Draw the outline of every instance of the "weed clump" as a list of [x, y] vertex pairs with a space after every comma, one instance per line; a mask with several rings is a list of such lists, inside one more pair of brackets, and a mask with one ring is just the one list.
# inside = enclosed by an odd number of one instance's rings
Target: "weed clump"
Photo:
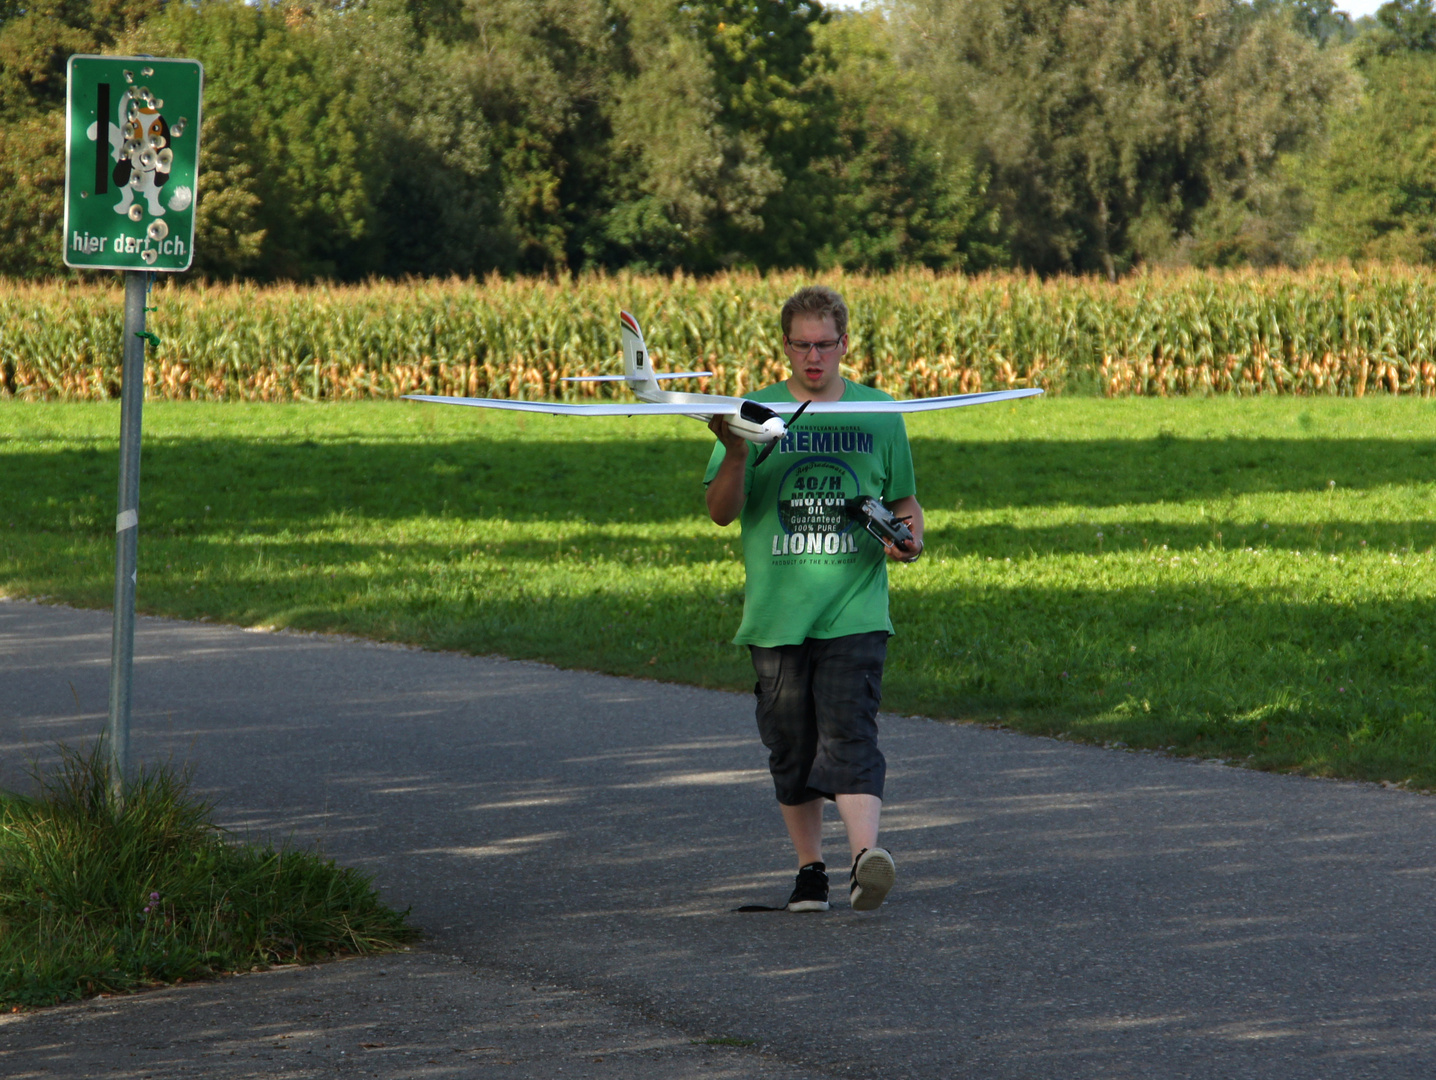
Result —
[[267, 965], [391, 949], [418, 936], [405, 917], [381, 902], [368, 876], [311, 852], [286, 847], [237, 843], [211, 820], [213, 805], [192, 796], [188, 775], [166, 766], [145, 769], [123, 787], [122, 809], [110, 798], [110, 772], [98, 748], [86, 755], [67, 749], [53, 774], [36, 776], [39, 794], [29, 797], [0, 792], [0, 1004], [7, 1008], [42, 1005]]

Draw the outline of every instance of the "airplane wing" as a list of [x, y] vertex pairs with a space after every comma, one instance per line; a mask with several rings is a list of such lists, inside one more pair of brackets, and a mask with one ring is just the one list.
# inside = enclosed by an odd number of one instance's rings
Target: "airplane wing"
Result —
[[699, 402], [681, 403], [648, 403], [644, 402], [579, 404], [425, 395], [403, 395], [408, 400], [525, 412], [578, 416], [693, 415], [728, 415], [737, 413], [744, 399], [710, 396]]
[[[587, 416], [679, 415], [694, 416], [734, 415], [748, 399], [711, 395], [689, 394], [680, 396], [686, 400], [658, 403], [641, 402], [625, 403], [566, 403], [424, 395], [403, 395], [406, 400], [556, 415]], [[804, 415], [898, 413], [926, 412], [1042, 395], [1042, 389], [1017, 389], [907, 400], [834, 402], [810, 402]], [[794, 414], [802, 402], [768, 402], [759, 403], [777, 414]]]
[[[1011, 390], [974, 393], [902, 400], [811, 402], [805, 411], [804, 416], [823, 414], [860, 414], [925, 412], [1036, 396], [1045, 393], [1040, 389], [1017, 389]], [[778, 414], [794, 413], [802, 403], [768, 402], [761, 403]]]

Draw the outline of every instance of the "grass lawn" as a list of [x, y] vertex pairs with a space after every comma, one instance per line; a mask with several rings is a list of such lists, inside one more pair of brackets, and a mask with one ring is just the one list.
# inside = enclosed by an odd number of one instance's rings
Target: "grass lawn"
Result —
[[[1021, 730], [1245, 761], [1260, 767], [1436, 786], [1436, 559], [1436, 403], [1409, 399], [1220, 399], [1047, 399], [909, 418], [921, 498], [928, 515], [928, 558], [892, 572], [894, 623], [884, 707], [942, 717], [999, 722]], [[736, 528], [716, 529], [703, 512], [701, 476], [712, 440], [691, 419], [583, 421], [406, 404], [244, 405], [147, 402], [141, 497], [139, 604], [144, 612], [256, 625], [320, 629], [742, 690], [753, 682], [744, 651], [728, 642], [738, 623], [743, 583]], [[118, 405], [0, 404], [0, 591], [103, 608], [112, 596]]]

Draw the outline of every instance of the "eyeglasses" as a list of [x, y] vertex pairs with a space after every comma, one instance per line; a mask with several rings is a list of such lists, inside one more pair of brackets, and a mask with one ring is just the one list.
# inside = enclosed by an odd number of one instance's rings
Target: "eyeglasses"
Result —
[[805, 356], [815, 348], [820, 355], [829, 355], [838, 349], [842, 343], [841, 339], [812, 342], [799, 340], [787, 340], [787, 346], [800, 356]]

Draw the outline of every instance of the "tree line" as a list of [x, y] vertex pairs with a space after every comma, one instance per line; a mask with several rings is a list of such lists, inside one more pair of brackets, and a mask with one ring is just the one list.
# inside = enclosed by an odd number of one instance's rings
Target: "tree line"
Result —
[[1436, 11], [1431, 0], [1393, 0], [1360, 24], [1321, 0], [889, 0], [856, 12], [831, 11], [811, 0], [0, 0], [0, 274], [30, 278], [59, 274], [66, 59], [78, 51], [196, 57], [207, 71], [195, 268], [209, 277], [278, 280], [614, 270], [709, 273], [729, 268], [991, 269], [1118, 276], [1144, 266], [1298, 265], [1316, 258], [1436, 260]]

